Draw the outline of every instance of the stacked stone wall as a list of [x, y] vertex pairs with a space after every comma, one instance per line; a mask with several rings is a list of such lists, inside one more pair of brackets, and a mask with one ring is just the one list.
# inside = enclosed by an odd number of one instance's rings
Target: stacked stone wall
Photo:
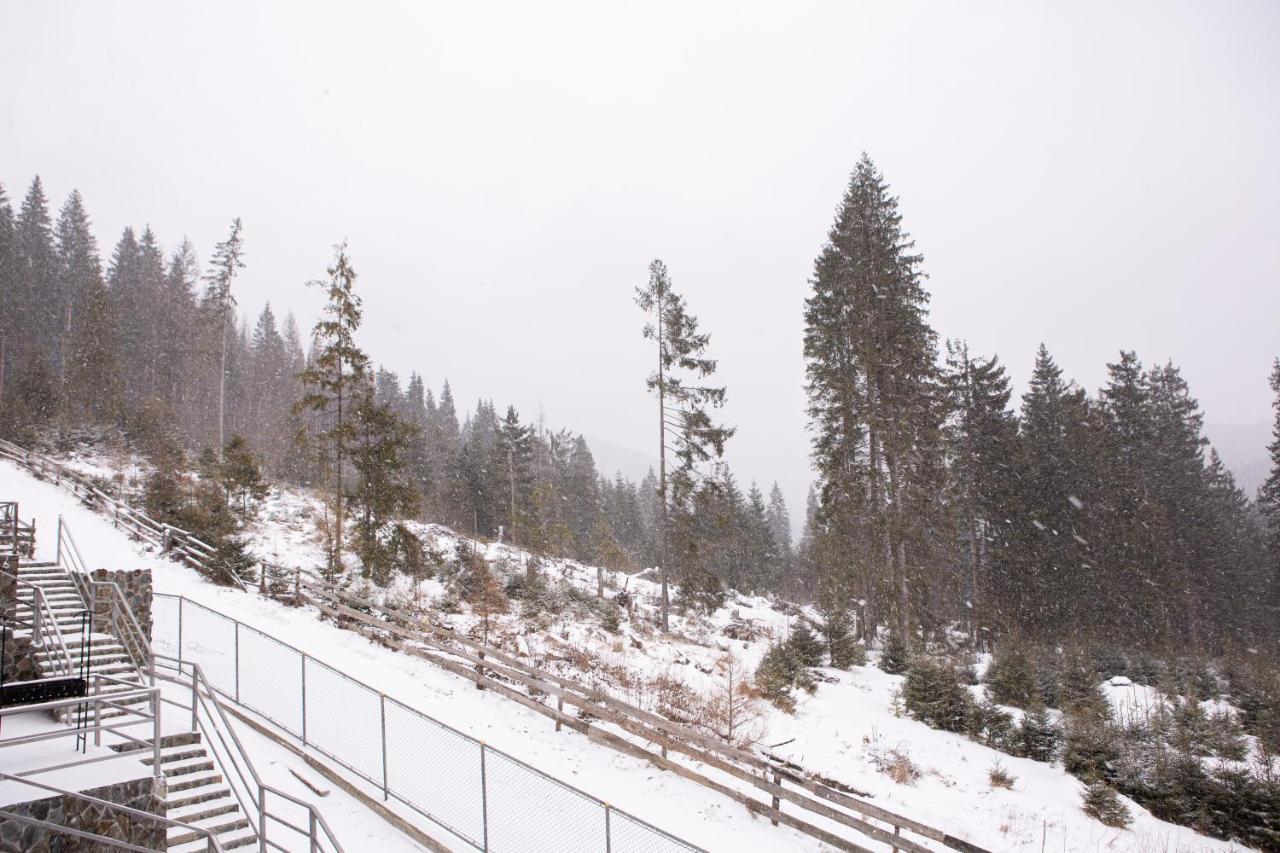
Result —
[[[149, 849], [162, 850], [166, 848], [166, 825], [160, 821], [134, 815], [67, 795], [56, 796], [0, 807], [2, 811], [80, 830]], [[86, 853], [108, 849], [103, 845], [46, 827], [34, 826], [6, 817], [0, 817], [0, 853]], [[163, 784], [150, 776], [82, 792], [89, 796], [163, 817], [166, 813]]]

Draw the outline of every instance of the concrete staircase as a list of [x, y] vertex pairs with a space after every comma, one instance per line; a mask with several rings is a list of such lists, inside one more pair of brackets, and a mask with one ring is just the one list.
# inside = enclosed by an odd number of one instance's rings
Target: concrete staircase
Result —
[[[220, 771], [201, 743], [201, 737], [198, 731], [166, 736], [161, 739], [161, 766], [167, 787], [167, 817], [213, 832], [224, 849], [233, 849], [257, 844], [257, 836]], [[180, 828], [170, 828], [168, 835], [168, 851], [205, 851], [208, 843], [193, 831]], [[146, 751], [143, 763], [151, 765], [153, 761], [151, 746], [131, 743], [111, 747], [120, 752]]]
[[[187, 732], [161, 737], [161, 765], [167, 788], [166, 799], [167, 817], [213, 832], [225, 850], [257, 844], [257, 836], [216, 763], [202, 744], [199, 732]], [[100, 694], [123, 693], [147, 683], [146, 675], [138, 670], [121, 641], [111, 634], [93, 630], [88, 636], [89, 648], [84, 650], [86, 640], [81, 621], [87, 605], [68, 571], [54, 562], [19, 563], [18, 578], [40, 589], [62, 633], [75, 674], [79, 674], [83, 651], [87, 651], [88, 672], [112, 676], [128, 683], [102, 685]], [[169, 851], [202, 851], [208, 848], [206, 840], [189, 829], [171, 828], [168, 835]], [[56, 675], [61, 652], [51, 648], [35, 652], [36, 665], [43, 676]], [[33, 591], [20, 586], [17, 619], [31, 621]], [[125, 743], [111, 746], [120, 753], [146, 749], [142, 762], [149, 765], [154, 761], [150, 744]], [[103, 723], [126, 714], [122, 709], [106, 709], [100, 713]], [[147, 711], [145, 699], [119, 701], [124, 706]]]
[[[79, 675], [83, 655], [87, 653], [88, 672], [106, 675], [129, 682], [125, 684], [103, 684], [101, 692], [105, 694], [125, 692], [146, 682], [118, 639], [112, 635], [95, 630], [85, 638], [82, 619], [87, 606], [68, 572], [57, 564], [44, 562], [19, 563], [18, 578], [39, 588], [47, 602], [66, 644], [74, 674]], [[49, 647], [35, 652], [35, 663], [42, 677], [50, 677], [59, 674], [60, 651]], [[33, 615], [33, 593], [30, 588], [19, 586], [16, 616], [19, 620], [30, 621]], [[123, 710], [109, 709], [102, 712], [103, 721], [124, 715]], [[141, 699], [120, 703], [127, 706], [142, 708], [146, 701]]]

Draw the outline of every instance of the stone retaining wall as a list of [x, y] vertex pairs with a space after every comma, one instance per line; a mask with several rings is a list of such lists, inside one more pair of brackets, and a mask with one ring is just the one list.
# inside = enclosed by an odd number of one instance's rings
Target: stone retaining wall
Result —
[[[90, 572], [90, 578], [95, 581], [108, 581], [116, 583], [120, 588], [128, 605], [132, 610], [146, 638], [150, 641], [152, 625], [152, 597], [153, 587], [151, 569], [123, 570], [111, 571], [100, 569]], [[95, 614], [108, 607], [104, 601], [96, 605]]]
[[[149, 849], [162, 850], [166, 848], [166, 825], [159, 821], [139, 817], [67, 795], [56, 795], [48, 798], [0, 807], [3, 811], [89, 832]], [[56, 831], [50, 828], [34, 826], [0, 816], [0, 853], [87, 853], [107, 849], [92, 841]], [[83, 792], [87, 795], [162, 816], [166, 813], [163, 784], [149, 776]]]

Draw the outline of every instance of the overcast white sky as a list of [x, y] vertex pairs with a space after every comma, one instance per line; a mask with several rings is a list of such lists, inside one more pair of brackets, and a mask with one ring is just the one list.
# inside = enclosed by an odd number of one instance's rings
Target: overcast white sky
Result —
[[124, 226], [151, 223], [168, 248], [188, 234], [205, 258], [234, 215], [244, 217], [248, 258], [238, 297], [254, 313], [267, 299], [311, 322], [319, 297], [302, 282], [323, 275], [334, 242], [347, 237], [367, 309], [363, 341], [379, 361], [405, 375], [416, 368], [433, 388], [449, 377], [463, 407], [482, 395], [588, 434], [606, 464], [618, 454], [603, 443], [649, 453], [656, 416], [642, 385], [651, 360], [631, 297], [651, 258], [662, 257], [708, 332], [730, 395], [725, 417], [740, 428], [728, 454], [741, 479], [780, 480], [798, 517], [809, 478], [800, 335], [808, 276], [856, 158], [867, 150], [900, 196], [905, 223], [924, 254], [939, 335], [967, 338], [975, 352], [999, 352], [1021, 388], [1042, 339], [1071, 376], [1094, 391], [1120, 347], [1181, 365], [1215, 430], [1254, 450], [1230, 455], [1239, 468], [1260, 457], [1270, 401], [1266, 377], [1280, 337], [1280, 2], [1118, 3], [580, 3], [72, 3], [0, 1], [0, 179], [16, 202], [38, 172], [57, 207], [73, 187], [85, 194], [105, 256]]

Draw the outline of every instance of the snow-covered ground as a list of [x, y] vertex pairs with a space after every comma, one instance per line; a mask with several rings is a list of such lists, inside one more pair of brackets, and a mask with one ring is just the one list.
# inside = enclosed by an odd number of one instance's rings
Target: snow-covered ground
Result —
[[[153, 568], [157, 591], [185, 596], [278, 637], [408, 705], [708, 850], [773, 851], [825, 849], [813, 840], [750, 815], [744, 808], [699, 786], [592, 743], [568, 730], [557, 734], [549, 720], [436, 667], [319, 620], [310, 608], [289, 608], [262, 597], [208, 584], [191, 570], [144, 550], [54, 485], [39, 482], [11, 464], [0, 461], [0, 499], [18, 499], [23, 517], [37, 519], [38, 555], [51, 557], [56, 516], [64, 514], [90, 567]], [[894, 694], [902, 679], [866, 665], [849, 671], [821, 670], [825, 679], [813, 696], [800, 695], [794, 716], [762, 703], [757, 735], [773, 752], [871, 795], [875, 803], [995, 851], [1214, 851], [1240, 848], [1155, 819], [1137, 804], [1127, 803], [1135, 818], [1129, 830], [1108, 829], [1080, 811], [1080, 783], [1058, 766], [1008, 756], [955, 734], [937, 731], [894, 713]], [[652, 685], [659, 676], [676, 678], [698, 693], [713, 693], [722, 678], [716, 667], [729, 655], [750, 672], [773, 637], [784, 637], [794, 619], [764, 599], [735, 597], [711, 617], [678, 620], [669, 636], [656, 635], [641, 618], [623, 619], [616, 635], [567, 609], [530, 624], [513, 612], [496, 618], [489, 640], [578, 678], [590, 678], [630, 702], [653, 704]], [[279, 563], [312, 569], [321, 562], [311, 517], [319, 504], [303, 493], [272, 491], [253, 530], [258, 555]], [[554, 561], [540, 570], [593, 595], [597, 570], [568, 561]], [[476, 545], [502, 574], [523, 570], [523, 554], [504, 545]], [[921, 772], [913, 783], [900, 784], [878, 768], [892, 751], [908, 756]], [[610, 575], [610, 596], [624, 583], [642, 611], [652, 607], [653, 585], [639, 578]], [[996, 762], [1017, 779], [1011, 790], [991, 787], [987, 774]], [[730, 625], [753, 627], [759, 636], [754, 640], [730, 639], [723, 631]], [[433, 527], [427, 531], [445, 551], [458, 542], [453, 533]], [[466, 631], [477, 619], [465, 612], [448, 617], [451, 626]], [[444, 595], [444, 586], [434, 580], [423, 583], [420, 593], [429, 599]], [[402, 578], [390, 595], [404, 601], [411, 596]], [[424, 767], [422, 773], [449, 773], [448, 769]]]

